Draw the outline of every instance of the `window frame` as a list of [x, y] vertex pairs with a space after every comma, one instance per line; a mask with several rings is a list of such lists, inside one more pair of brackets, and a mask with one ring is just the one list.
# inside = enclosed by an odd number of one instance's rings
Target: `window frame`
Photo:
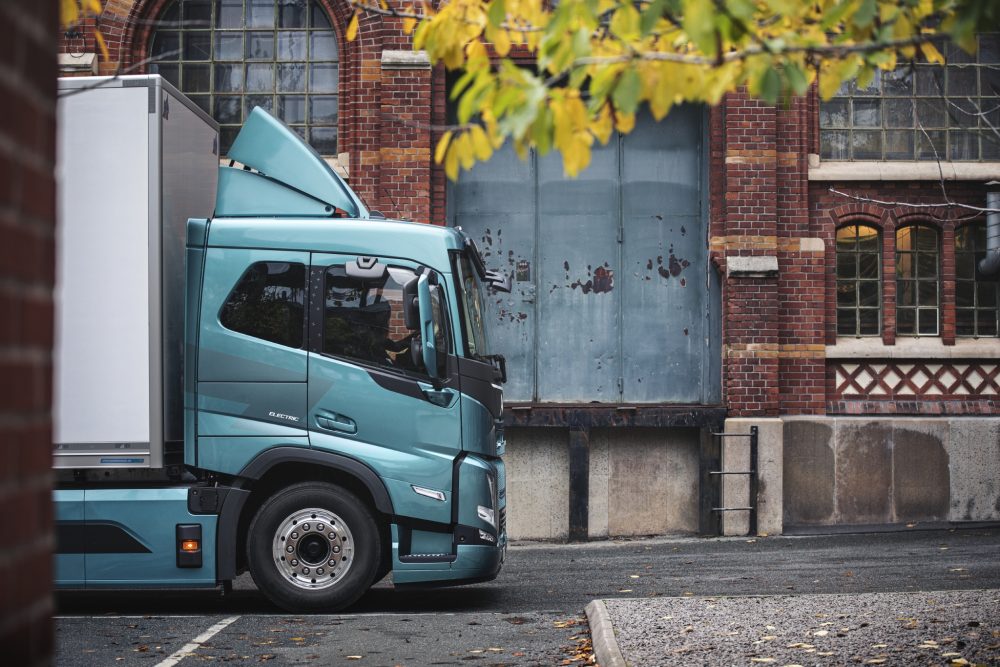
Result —
[[[834, 235], [835, 309], [835, 328], [837, 336], [859, 338], [880, 337], [883, 331], [883, 302], [884, 298], [882, 256], [882, 230], [877, 226], [860, 221], [849, 221], [836, 227]], [[841, 231], [850, 228], [854, 228], [854, 248], [844, 252], [853, 255], [855, 272], [853, 277], [843, 278], [840, 273], [840, 261], [842, 253], [839, 247], [839, 238]], [[862, 283], [875, 283], [877, 288], [877, 300], [875, 306], [861, 306], [861, 287]], [[861, 255], [874, 255], [876, 263], [876, 278], [862, 278], [861, 273]], [[854, 282], [854, 305], [841, 307], [839, 303], [840, 284]], [[860, 247], [860, 232], [862, 228], [871, 229], [875, 234], [876, 247], [874, 251], [862, 251]], [[861, 311], [874, 311], [876, 315], [876, 331], [872, 333], [861, 333]], [[845, 333], [840, 331], [840, 311], [853, 310], [854, 333]]]
[[[986, 221], [979, 220], [956, 226], [953, 241], [955, 272], [955, 298], [954, 302], [955, 314], [955, 334], [957, 338], [974, 339], [990, 339], [1000, 337], [1000, 285], [996, 285], [996, 281], [981, 278], [978, 266], [979, 261], [986, 256], [986, 247], [980, 248], [972, 231], [973, 228], [981, 228], [988, 234], [988, 227]], [[980, 333], [979, 319], [980, 311], [994, 310], [993, 333]], [[980, 286], [988, 283], [994, 284], [994, 302], [991, 306], [980, 306]], [[973, 302], [971, 306], [959, 306], [958, 294], [962, 283], [971, 283]], [[960, 311], [971, 311], [973, 320], [972, 334], [960, 332], [959, 315]], [[964, 233], [970, 235], [971, 250], [959, 250], [959, 236]], [[963, 260], [972, 262], [971, 278], [962, 277], [960, 264]]]
[[[943, 304], [942, 292], [943, 282], [943, 235], [941, 229], [924, 221], [916, 221], [897, 226], [894, 232], [894, 251], [895, 255], [894, 278], [896, 282], [895, 329], [896, 336], [919, 337], [938, 337], [942, 336]], [[919, 269], [921, 255], [926, 255], [928, 251], [919, 249], [919, 231], [911, 250], [900, 250], [900, 234], [906, 230], [926, 230], [933, 233], [935, 238], [934, 263], [935, 270], [933, 278], [922, 278]], [[935, 285], [935, 303], [933, 307], [920, 305], [920, 292], [921, 282]], [[921, 333], [921, 311], [935, 311], [935, 325], [933, 333]], [[905, 310], [914, 310], [913, 332], [902, 332], [900, 325], [900, 313]], [[901, 285], [906, 282], [914, 282], [914, 305], [903, 305], [902, 300], [903, 290]], [[912, 255], [913, 277], [900, 277], [901, 259], [905, 255]]]
[[[247, 265], [223, 300], [216, 315], [219, 325], [225, 330], [258, 341], [263, 341], [290, 350], [306, 350], [308, 343], [308, 331], [310, 294], [309, 281], [309, 265], [302, 262], [291, 261], [257, 260]], [[297, 347], [276, 341], [230, 327], [225, 322], [224, 315], [228, 305], [236, 292], [253, 268], [262, 264], [286, 264], [290, 267], [297, 266], [302, 267], [303, 275], [303, 301], [302, 306], [303, 310], [301, 338]]]

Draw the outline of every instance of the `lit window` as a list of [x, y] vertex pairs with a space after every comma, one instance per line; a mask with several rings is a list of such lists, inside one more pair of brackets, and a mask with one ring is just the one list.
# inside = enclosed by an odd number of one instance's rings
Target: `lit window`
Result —
[[173, 0], [160, 16], [150, 42], [151, 72], [161, 74], [217, 120], [221, 127], [221, 149], [226, 154], [248, 113], [258, 105], [283, 120], [323, 155], [336, 155], [337, 149], [339, 58], [338, 45], [328, 17], [316, 0]]
[[1000, 128], [1000, 33], [979, 35], [977, 53], [969, 55], [950, 42], [939, 45], [947, 60], [947, 66], [927, 64], [908, 64], [887, 72], [879, 71], [867, 86], [860, 88], [854, 80], [846, 82], [832, 99], [820, 105], [821, 158], [835, 160], [924, 160], [977, 161], [1000, 160], [1000, 141], [995, 128]]
[[897, 333], [904, 335], [937, 335], [939, 331], [939, 244], [937, 231], [933, 228], [921, 225], [912, 225], [898, 229], [896, 233], [896, 276], [897, 298], [896, 313]]
[[984, 223], [966, 225], [956, 230], [955, 239], [956, 285], [956, 333], [960, 336], [989, 337], [998, 336], [998, 312], [1000, 312], [1000, 292], [997, 281], [979, 273], [977, 263], [986, 256], [986, 240], [987, 228]]
[[880, 331], [881, 312], [880, 267], [880, 246], [878, 229], [865, 225], [848, 225], [837, 230], [836, 239], [837, 279], [837, 334], [845, 336], [879, 335]]

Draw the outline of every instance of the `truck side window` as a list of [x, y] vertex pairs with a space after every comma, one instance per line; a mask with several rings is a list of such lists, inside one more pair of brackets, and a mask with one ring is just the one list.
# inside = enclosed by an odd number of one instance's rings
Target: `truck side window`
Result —
[[405, 327], [402, 305], [403, 286], [416, 275], [412, 270], [390, 265], [385, 276], [373, 281], [347, 277], [344, 265], [335, 265], [327, 269], [325, 282], [323, 344], [323, 354], [345, 357], [380, 366], [403, 370], [419, 371], [412, 358], [410, 347], [416, 333]]
[[228, 297], [220, 313], [220, 320], [223, 326], [237, 332], [293, 348], [301, 348], [303, 344], [306, 294], [305, 266], [299, 263], [257, 262], [247, 269]]

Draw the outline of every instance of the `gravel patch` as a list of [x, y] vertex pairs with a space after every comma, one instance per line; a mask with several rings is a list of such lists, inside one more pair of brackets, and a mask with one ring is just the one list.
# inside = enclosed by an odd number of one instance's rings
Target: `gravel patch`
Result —
[[692, 664], [753, 666], [760, 665], [1000, 665], [1000, 590], [971, 591], [748, 597], [707, 597], [632, 599], [605, 599], [613, 622], [616, 638], [625, 659], [633, 666]]

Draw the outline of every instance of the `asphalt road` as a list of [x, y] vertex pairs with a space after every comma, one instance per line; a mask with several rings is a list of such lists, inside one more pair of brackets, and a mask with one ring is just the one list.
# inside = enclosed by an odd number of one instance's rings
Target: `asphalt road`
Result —
[[511, 547], [503, 572], [495, 582], [451, 589], [397, 591], [384, 581], [345, 614], [293, 616], [278, 611], [256, 592], [249, 578], [240, 578], [231, 596], [203, 592], [85, 593], [61, 594], [57, 599], [57, 665], [157, 665], [180, 651], [183, 665], [213, 662], [282, 664], [441, 665], [553, 664], [586, 659], [588, 634], [581, 610], [593, 598], [777, 595], [1000, 589], [1000, 529], [822, 536], [712, 539], [686, 538], [604, 542], [581, 545], [522, 544]]

